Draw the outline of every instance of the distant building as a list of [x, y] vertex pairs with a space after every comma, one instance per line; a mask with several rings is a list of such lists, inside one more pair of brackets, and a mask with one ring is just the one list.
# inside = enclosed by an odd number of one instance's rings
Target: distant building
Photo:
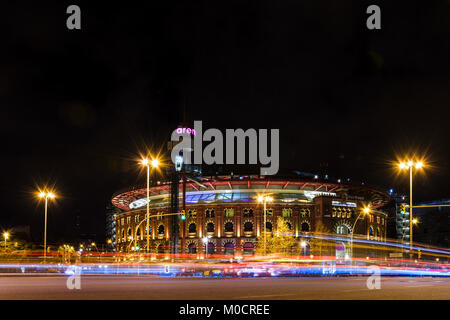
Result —
[[111, 246], [111, 248], [113, 251], [116, 245], [116, 216], [122, 212], [122, 210], [110, 204], [106, 208], [106, 241], [107, 246]]
[[[350, 235], [353, 227], [365, 205], [370, 204], [372, 209], [370, 216], [360, 220], [355, 229], [355, 234], [376, 241], [385, 241], [386, 235], [387, 214], [380, 209], [390, 201], [390, 195], [381, 190], [364, 186], [327, 180], [321, 180], [317, 177], [289, 177], [275, 176], [271, 177], [226, 175], [208, 178], [204, 177], [198, 179], [200, 186], [190, 181], [187, 186], [186, 195], [186, 213], [185, 220], [179, 220], [180, 247], [182, 252], [197, 255], [204, 254], [206, 245], [202, 241], [207, 241], [207, 254], [253, 255], [257, 238], [266, 231], [270, 235], [277, 232], [277, 222], [279, 217], [286, 221], [294, 236], [309, 241], [308, 236], [321, 226], [335, 235]], [[150, 220], [150, 230], [145, 229], [146, 199], [146, 186], [133, 187], [118, 192], [112, 196], [112, 204], [121, 210], [116, 216], [116, 249], [120, 252], [130, 252], [134, 246], [145, 249], [147, 232], [150, 232], [150, 252], [163, 253], [169, 249], [172, 230], [169, 217], [163, 215], [169, 212], [170, 182], [165, 181], [150, 186], [150, 215], [156, 217]], [[337, 244], [335, 250], [330, 248], [330, 254], [342, 257], [348, 256], [350, 252], [349, 241], [344, 241]], [[267, 221], [264, 227], [263, 205], [257, 202], [257, 196], [266, 192], [274, 199], [266, 208]]]

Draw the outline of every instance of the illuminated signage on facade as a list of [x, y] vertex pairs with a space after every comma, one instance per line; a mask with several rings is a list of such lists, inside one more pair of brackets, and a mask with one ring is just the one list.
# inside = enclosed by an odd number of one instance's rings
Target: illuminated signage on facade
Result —
[[352, 202], [344, 202], [336, 201], [332, 201], [332, 205], [335, 206], [353, 207], [356, 207], [357, 206], [356, 203]]

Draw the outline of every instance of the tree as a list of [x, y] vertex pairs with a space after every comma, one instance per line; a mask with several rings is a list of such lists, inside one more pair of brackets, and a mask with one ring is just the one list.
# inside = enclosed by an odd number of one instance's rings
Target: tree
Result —
[[[277, 229], [275, 234], [267, 235], [266, 238], [266, 252], [267, 254], [284, 252], [284, 254], [288, 254], [291, 250], [293, 246], [295, 246], [297, 242], [289, 225], [287, 221], [283, 217], [278, 217], [277, 224]], [[257, 252], [260, 254], [264, 253], [264, 235], [260, 235], [257, 240]]]

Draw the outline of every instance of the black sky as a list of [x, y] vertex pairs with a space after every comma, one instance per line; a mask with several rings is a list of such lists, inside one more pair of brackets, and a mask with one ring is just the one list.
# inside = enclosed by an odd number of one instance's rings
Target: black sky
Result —
[[[3, 6], [2, 49], [0, 53], [0, 130], [2, 138], [2, 208], [0, 227], [31, 224], [33, 237], [40, 240], [42, 225], [42, 206], [33, 200], [31, 193], [36, 185], [54, 184], [61, 196], [56, 205], [50, 208], [49, 235], [54, 238], [73, 235], [75, 216], [80, 215], [82, 232], [95, 233], [101, 239], [104, 232], [105, 207], [115, 190], [145, 181], [133, 161], [145, 145], [158, 149], [183, 117], [183, 105], [186, 100], [188, 120], [203, 120], [204, 127], [229, 128], [279, 128], [281, 135], [280, 167], [316, 172], [324, 171], [334, 176], [407, 191], [407, 177], [395, 177], [389, 163], [396, 155], [416, 151], [427, 156], [434, 166], [426, 175], [417, 176], [414, 195], [418, 201], [450, 197], [448, 109], [450, 105], [450, 1], [349, 1], [168, 1], [114, 4], [105, 1], [9, 2]], [[378, 4], [382, 11], [382, 30], [366, 30], [366, 9], [369, 4]], [[82, 31], [66, 29], [66, 7], [74, 3], [81, 7]]]

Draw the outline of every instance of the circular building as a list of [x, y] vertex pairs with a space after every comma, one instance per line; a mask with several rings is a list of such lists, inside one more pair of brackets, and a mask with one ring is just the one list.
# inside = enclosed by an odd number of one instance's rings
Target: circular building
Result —
[[[149, 253], [168, 253], [176, 241], [181, 253], [187, 253], [199, 256], [206, 254], [241, 256], [254, 255], [258, 237], [266, 233], [266, 237], [277, 233], [279, 218], [283, 219], [294, 237], [302, 239], [303, 254], [308, 254], [311, 236], [317, 233], [335, 234], [343, 237], [350, 236], [354, 227], [354, 235], [377, 241], [385, 240], [386, 234], [387, 215], [379, 209], [389, 201], [389, 194], [377, 189], [361, 185], [334, 182], [312, 178], [287, 178], [251, 176], [222, 176], [211, 178], [201, 178], [196, 182], [188, 180], [186, 184], [186, 196], [183, 200], [183, 183], [179, 183], [179, 211], [185, 207], [185, 220], [180, 219], [179, 215], [170, 215], [171, 185], [169, 181], [150, 186], [149, 208], [150, 220], [150, 242]], [[111, 203], [121, 211], [115, 216], [116, 252], [146, 251], [147, 243], [146, 222], [147, 200], [147, 186], [140, 186], [120, 191], [113, 195]], [[335, 252], [330, 253], [343, 257], [350, 253], [348, 242], [336, 242]], [[262, 195], [270, 195], [272, 201], [266, 203], [266, 213], [264, 217], [264, 205], [257, 199]], [[173, 219], [177, 219], [178, 239], [173, 241]], [[371, 208], [370, 213], [363, 213], [366, 206]]]

